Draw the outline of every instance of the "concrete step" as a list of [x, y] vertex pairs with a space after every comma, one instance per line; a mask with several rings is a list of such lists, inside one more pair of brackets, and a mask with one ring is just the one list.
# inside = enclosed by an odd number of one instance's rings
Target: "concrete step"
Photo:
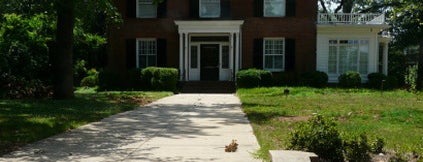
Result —
[[290, 150], [269, 150], [270, 155], [271, 157], [271, 161], [274, 162], [318, 162], [319, 160], [318, 156], [314, 153], [298, 151]]
[[189, 82], [184, 82], [180, 85], [182, 85], [181, 92], [184, 93], [233, 93], [236, 91], [235, 84], [234, 82], [224, 81], [191, 81]]

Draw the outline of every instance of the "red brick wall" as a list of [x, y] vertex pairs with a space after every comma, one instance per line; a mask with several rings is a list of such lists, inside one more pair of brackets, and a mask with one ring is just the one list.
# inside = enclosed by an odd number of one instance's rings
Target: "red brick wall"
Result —
[[[297, 74], [307, 71], [315, 70], [316, 54], [316, 25], [315, 25], [317, 10], [317, 0], [296, 0], [296, 17], [274, 18], [253, 17], [254, 11], [253, 0], [232, 0], [231, 5], [232, 20], [245, 20], [242, 30], [242, 68], [253, 67], [253, 41], [255, 38], [272, 37], [281, 37], [292, 38], [296, 40], [296, 57], [295, 70]], [[167, 0], [167, 14], [166, 18], [154, 19], [144, 19], [126, 18], [126, 0], [117, 0], [117, 7], [121, 11], [125, 22], [114, 29], [113, 28], [109, 38], [110, 45], [109, 48], [109, 56], [108, 63], [110, 68], [118, 71], [122, 71], [126, 70], [126, 53], [125, 40], [131, 38], [147, 37], [156, 38], [163, 38], [167, 40], [167, 65], [170, 67], [179, 67], [179, 40], [177, 28], [173, 20], [190, 20], [190, 15], [189, 0]]]

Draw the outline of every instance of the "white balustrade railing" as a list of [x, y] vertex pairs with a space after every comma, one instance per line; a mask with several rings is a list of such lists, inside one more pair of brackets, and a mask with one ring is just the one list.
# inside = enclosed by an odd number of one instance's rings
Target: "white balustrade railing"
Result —
[[384, 14], [364, 13], [319, 13], [318, 16], [318, 24], [369, 24], [384, 24], [385, 22], [385, 16]]

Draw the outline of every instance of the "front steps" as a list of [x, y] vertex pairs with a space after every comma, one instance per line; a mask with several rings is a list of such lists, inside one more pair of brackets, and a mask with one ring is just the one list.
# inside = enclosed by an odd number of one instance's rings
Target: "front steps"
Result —
[[226, 81], [190, 81], [188, 82], [181, 82], [181, 93], [235, 93], [236, 90], [234, 82]]

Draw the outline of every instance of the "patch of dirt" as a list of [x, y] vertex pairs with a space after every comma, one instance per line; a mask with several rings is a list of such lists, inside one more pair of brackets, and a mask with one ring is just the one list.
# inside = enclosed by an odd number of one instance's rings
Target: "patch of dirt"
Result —
[[295, 122], [306, 121], [312, 117], [313, 116], [282, 116], [284, 117], [279, 117], [275, 120], [282, 122]]

